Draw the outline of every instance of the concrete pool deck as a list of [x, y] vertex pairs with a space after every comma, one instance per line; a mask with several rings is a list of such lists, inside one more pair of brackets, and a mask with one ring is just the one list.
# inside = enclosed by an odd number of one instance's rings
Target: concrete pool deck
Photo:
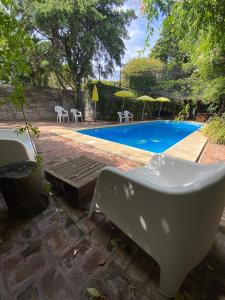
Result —
[[[99, 150], [103, 150], [115, 155], [125, 158], [138, 163], [144, 164], [148, 163], [154, 154], [153, 152], [146, 151], [107, 140], [94, 137], [77, 132], [71, 129], [55, 129], [54, 134], [73, 140], [81, 144], [87, 145]], [[163, 153], [167, 154], [184, 159], [192, 161], [197, 161], [205, 146], [207, 142], [207, 138], [203, 135], [201, 129], [194, 132], [174, 145]], [[99, 128], [99, 126], [92, 126], [89, 128]], [[132, 122], [132, 124], [137, 124], [141, 122]], [[119, 126], [114, 124], [109, 127]], [[124, 124], [118, 124], [121, 126]], [[79, 131], [79, 128], [75, 129]]]

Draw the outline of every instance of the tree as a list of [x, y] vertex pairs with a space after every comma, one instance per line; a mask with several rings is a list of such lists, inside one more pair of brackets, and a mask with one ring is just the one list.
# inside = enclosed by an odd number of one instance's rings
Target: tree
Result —
[[158, 59], [151, 58], [147, 57], [141, 57], [139, 58], [135, 58], [129, 61], [125, 66], [122, 71], [123, 85], [124, 85], [131, 88], [136, 89], [142, 94], [149, 91], [150, 87], [156, 84], [162, 73], [163, 66], [162, 62]]
[[164, 18], [161, 34], [159, 38], [151, 51], [150, 55], [151, 57], [160, 59], [164, 64], [163, 79], [177, 79], [185, 77], [186, 75], [182, 68], [183, 68], [183, 64], [187, 63], [188, 59], [187, 53], [181, 50], [179, 46], [179, 39], [173, 34], [174, 28], [173, 24], [170, 20], [169, 15], [165, 20]]
[[[216, 96], [217, 98], [212, 97], [211, 101], [220, 101], [224, 104], [225, 92], [224, 86], [225, 70], [225, 61], [224, 57], [225, 45], [225, 28], [224, 24], [225, 14], [225, 2], [218, 0], [213, 1], [209, 0], [204, 1], [198, 0], [180, 1], [144, 0], [145, 6], [145, 11], [151, 24], [153, 19], [158, 17], [159, 13], [163, 13], [166, 17], [163, 26], [162, 34], [161, 38], [153, 52], [156, 57], [162, 55], [171, 55], [169, 47], [173, 50], [172, 58], [176, 58], [175, 63], [182, 66], [182, 69], [189, 73], [194, 80], [193, 93], [194, 96], [198, 95], [198, 99], [209, 101], [210, 94]], [[209, 87], [213, 87], [213, 93], [209, 91]], [[185, 60], [181, 59], [185, 56]], [[181, 58], [178, 56], [182, 54]]]
[[29, 1], [25, 0], [21, 0], [21, 13], [23, 21], [28, 24], [27, 29], [30, 35], [37, 37], [41, 40], [47, 40], [51, 45], [51, 59], [50, 63], [61, 85], [65, 87], [65, 81], [72, 89], [74, 95], [77, 108], [83, 110], [83, 104], [81, 92], [83, 80], [93, 73], [93, 62], [101, 63], [103, 71], [112, 72], [114, 65], [120, 65], [122, 56], [125, 50], [124, 39], [128, 39], [127, 27], [135, 16], [133, 10], [125, 10], [119, 9], [125, 0], [69, 0], [63, 1], [59, 0], [39, 1], [35, 0]]
[[21, 76], [28, 76], [30, 69], [28, 65], [26, 53], [32, 46], [32, 42], [30, 38], [26, 33], [23, 27], [21, 22], [16, 17], [15, 10], [16, 6], [14, 2], [10, 0], [1, 0], [0, 5], [0, 72], [0, 80], [6, 82], [10, 82], [14, 88], [14, 91], [10, 99], [19, 110], [23, 104], [25, 100], [23, 90], [23, 86], [20, 80]]
[[50, 63], [51, 59], [51, 46], [49, 42], [47, 41], [41, 41], [33, 39], [33, 42], [34, 46], [30, 49], [29, 50], [27, 54], [28, 59], [30, 68], [30, 73], [24, 80], [31, 83], [34, 87], [48, 86], [49, 77], [52, 70]]
[[29, 74], [30, 70], [27, 59], [27, 55], [28, 51], [32, 48], [33, 44], [30, 38], [27, 34], [20, 19], [17, 18], [16, 14], [17, 8], [15, 2], [11, 0], [1, 0], [0, 5], [0, 80], [6, 82], [10, 83], [14, 89], [11, 96], [6, 98], [2, 100], [0, 104], [4, 104], [6, 101], [10, 101], [18, 110], [22, 112], [25, 124], [25, 126], [18, 129], [17, 133], [23, 133], [24, 131], [28, 131], [34, 151], [36, 154], [36, 158], [37, 162], [40, 162], [40, 158], [37, 154], [36, 149], [31, 138], [30, 131], [36, 135], [40, 134], [38, 128], [33, 126], [27, 122], [24, 112], [23, 108], [25, 100], [23, 85], [21, 81], [21, 77], [25, 77]]

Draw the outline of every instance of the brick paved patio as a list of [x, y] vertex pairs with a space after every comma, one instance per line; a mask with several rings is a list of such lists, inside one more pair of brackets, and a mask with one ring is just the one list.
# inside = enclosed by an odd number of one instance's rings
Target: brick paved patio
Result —
[[[93, 220], [87, 219], [87, 211], [71, 208], [57, 192], [53, 191], [48, 208], [44, 212], [30, 220], [16, 220], [7, 215], [7, 209], [0, 195], [0, 299], [7, 300], [16, 299], [20, 300], [31, 299], [69, 299], [81, 300], [88, 299], [87, 288], [96, 288], [103, 295], [102, 299], [113, 300], [148, 300], [167, 299], [158, 292], [159, 274], [159, 269], [156, 263], [100, 213], [95, 213]], [[225, 217], [221, 222], [213, 248], [208, 255], [187, 277], [182, 287], [179, 300], [225, 300]], [[111, 155], [103, 151], [93, 151], [92, 147], [83, 145], [54, 134], [54, 124], [38, 123], [42, 135], [36, 142], [37, 148], [44, 159], [44, 167], [48, 167], [78, 156], [84, 155], [101, 160], [108, 164], [124, 169], [134, 168], [138, 165], [132, 161]], [[199, 161], [203, 163], [215, 162], [220, 159], [225, 160], [225, 147], [207, 144]], [[10, 124], [0, 124], [0, 128], [8, 126]]]

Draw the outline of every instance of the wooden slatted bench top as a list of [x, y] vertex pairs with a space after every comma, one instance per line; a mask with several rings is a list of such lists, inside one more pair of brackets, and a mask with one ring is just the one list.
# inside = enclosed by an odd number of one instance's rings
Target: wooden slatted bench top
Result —
[[78, 188], [89, 182], [91, 180], [96, 179], [99, 174], [101, 170], [101, 169], [106, 165], [98, 161], [91, 159], [88, 158], [84, 156], [80, 157], [69, 161], [65, 163], [60, 164], [53, 168], [45, 171], [45, 173], [48, 173]]
[[81, 200], [85, 198], [91, 198], [93, 195], [98, 175], [104, 166], [105, 168], [105, 164], [99, 161], [85, 157], [86, 156], [81, 156], [81, 157], [65, 162], [45, 171], [45, 176], [48, 181], [52, 183], [52, 185], [56, 187], [62, 191], [66, 197], [78, 206]]

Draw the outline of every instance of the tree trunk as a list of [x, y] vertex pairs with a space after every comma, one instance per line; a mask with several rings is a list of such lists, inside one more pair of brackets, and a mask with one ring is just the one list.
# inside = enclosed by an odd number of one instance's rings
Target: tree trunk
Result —
[[83, 96], [83, 92], [81, 86], [81, 82], [79, 82], [81, 81], [77, 82], [76, 93], [76, 103], [79, 111], [80, 110], [82, 113], [84, 121], [85, 119], [85, 106]]
[[7, 204], [8, 208], [10, 212], [17, 216], [27, 217], [31, 217], [36, 215], [45, 209], [48, 203], [48, 200], [46, 196], [44, 196], [42, 182], [37, 163], [32, 161], [18, 161], [2, 166], [0, 169], [0, 187], [1, 187], [3, 196]]

